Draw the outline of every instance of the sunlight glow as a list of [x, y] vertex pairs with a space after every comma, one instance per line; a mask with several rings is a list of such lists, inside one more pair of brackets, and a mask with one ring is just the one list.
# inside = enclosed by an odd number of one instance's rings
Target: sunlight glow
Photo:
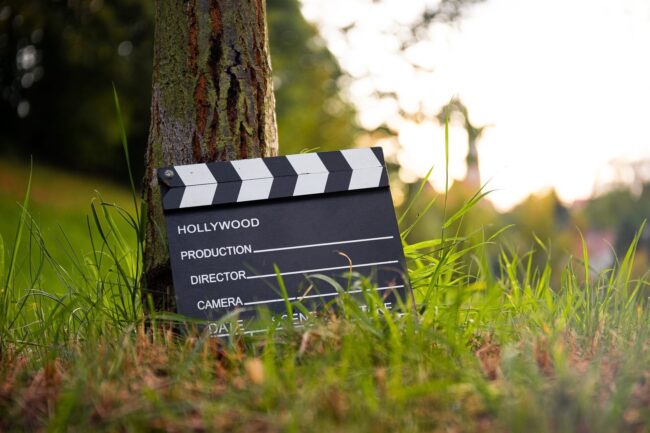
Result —
[[[490, 197], [500, 209], [510, 208], [531, 193], [554, 187], [565, 202], [588, 197], [608, 173], [608, 164], [615, 159], [633, 161], [650, 157], [650, 55], [650, 2], [643, 0], [491, 0], [472, 8], [461, 22], [452, 26], [440, 24], [431, 32], [429, 40], [420, 42], [404, 55], [393, 37], [385, 33], [397, 22], [407, 23], [415, 17], [424, 1], [384, 1], [378, 5], [369, 0], [303, 0], [303, 14], [318, 25], [331, 50], [354, 79], [348, 89], [349, 97], [360, 110], [359, 119], [363, 127], [373, 128], [385, 121], [398, 126], [401, 148], [396, 158], [411, 175], [421, 176], [434, 165], [433, 184], [439, 189], [444, 175], [444, 132], [440, 125], [427, 121], [420, 125], [396, 119], [399, 108], [412, 113], [420, 110], [432, 117], [453, 95], [458, 95], [468, 108], [471, 121], [477, 125], [492, 124], [479, 143], [480, 163], [483, 181], [490, 179], [489, 188], [499, 190]], [[465, 131], [456, 127], [451, 130], [450, 177], [464, 177], [464, 159], [467, 148]], [[399, 103], [377, 101], [372, 93], [376, 90], [396, 92]], [[354, 22], [358, 23], [345, 40], [336, 29]], [[409, 62], [415, 62], [424, 69], [414, 69]]]

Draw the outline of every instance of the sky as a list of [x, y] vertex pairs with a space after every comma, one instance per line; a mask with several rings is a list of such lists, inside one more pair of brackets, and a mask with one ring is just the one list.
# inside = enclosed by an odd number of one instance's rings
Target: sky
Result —
[[[394, 33], [418, 16], [427, 0], [385, 0], [377, 4], [370, 0], [303, 0], [303, 15], [318, 26], [326, 44], [352, 78], [345, 85], [347, 97], [358, 107], [360, 124], [370, 129], [386, 122], [398, 132], [399, 146], [384, 141], [385, 149], [403, 165], [399, 176], [410, 182], [433, 167], [432, 184], [439, 190], [444, 188], [444, 130], [437, 122], [429, 121], [451, 97], [458, 96], [468, 108], [470, 120], [476, 125], [489, 125], [479, 143], [481, 178], [493, 192], [489, 197], [500, 210], [507, 210], [530, 194], [554, 189], [566, 204], [591, 196], [598, 186], [625, 175], [613, 170], [612, 160], [624, 163], [650, 159], [650, 0], [490, 0], [470, 8], [458, 24], [436, 24], [424, 39], [405, 53], [400, 50]], [[450, 129], [450, 178], [462, 179], [465, 174], [466, 134], [459, 125]], [[398, 109], [425, 113], [425, 120], [418, 123], [404, 120], [397, 115]], [[378, 102], [373, 93], [377, 89], [396, 93], [399, 100]], [[338, 29], [352, 23], [356, 24], [344, 37]]]

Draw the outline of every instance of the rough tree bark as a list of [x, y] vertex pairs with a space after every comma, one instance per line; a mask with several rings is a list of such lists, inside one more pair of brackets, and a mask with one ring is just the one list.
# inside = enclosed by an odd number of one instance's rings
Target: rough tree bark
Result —
[[265, 12], [265, 0], [156, 0], [156, 7], [151, 120], [143, 195], [146, 205], [143, 293], [145, 306], [150, 295], [156, 310], [173, 311], [175, 306], [164, 225], [155, 168], [168, 165], [269, 156], [277, 153], [277, 136], [274, 99]]

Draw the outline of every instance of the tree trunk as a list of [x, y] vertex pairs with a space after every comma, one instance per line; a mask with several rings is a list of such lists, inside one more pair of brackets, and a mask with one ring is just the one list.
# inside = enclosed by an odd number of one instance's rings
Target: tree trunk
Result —
[[274, 99], [265, 12], [265, 0], [156, 0], [156, 7], [151, 122], [146, 162], [143, 197], [146, 203], [143, 297], [145, 308], [151, 295], [154, 308], [160, 311], [174, 311], [175, 304], [160, 195], [155, 168], [170, 165], [270, 156], [277, 153], [277, 136]]

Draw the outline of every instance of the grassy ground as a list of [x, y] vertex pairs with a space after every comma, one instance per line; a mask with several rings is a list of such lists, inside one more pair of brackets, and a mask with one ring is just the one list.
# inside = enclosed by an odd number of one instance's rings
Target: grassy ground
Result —
[[[32, 171], [31, 193], [29, 199], [30, 222], [23, 236], [16, 274], [23, 279], [22, 284], [34, 285], [24, 278], [38, 273], [38, 284], [56, 293], [61, 293], [64, 288], [53, 266], [46, 266], [39, 272], [28, 267], [36, 262], [42, 251], [38, 246], [38, 237], [42, 238], [49, 252], [57, 263], [66, 268], [73, 267], [69, 256], [71, 252], [81, 256], [91, 253], [93, 249], [89, 239], [89, 221], [92, 225], [91, 201], [98, 203], [104, 200], [122, 207], [132, 213], [133, 207], [131, 195], [125, 188], [99, 178], [72, 173], [39, 165], [36, 165]], [[22, 162], [0, 159], [0, 240], [4, 240], [5, 248], [10, 251], [13, 247], [30, 174], [30, 166]], [[121, 220], [116, 220], [121, 229], [126, 228]]]
[[[213, 431], [272, 432], [276, 431], [415, 432], [511, 431], [572, 432], [650, 431], [650, 322], [647, 281], [631, 279], [635, 244], [614, 268], [596, 276], [589, 268], [588, 255], [572, 259], [554, 287], [550, 268], [532, 269], [529, 255], [518, 256], [502, 250], [497, 236], [476, 244], [441, 233], [432, 234], [432, 240], [405, 247], [418, 311], [399, 316], [380, 309], [381, 301], [371, 291], [365, 295], [373, 313], [365, 313], [343, 292], [338, 301], [339, 312], [314, 320], [309, 328], [270, 330], [268, 335], [217, 340], [188, 332], [174, 333], [160, 320], [145, 330], [137, 294], [140, 256], [136, 239], [114, 207], [99, 206], [91, 220], [92, 245], [82, 259], [63, 266], [56, 258], [44, 260], [43, 270], [63, 282], [52, 292], [46, 284], [31, 284], [30, 264], [42, 256], [21, 248], [22, 268], [12, 272], [12, 248], [6, 248], [0, 274], [0, 407], [0, 431]], [[86, 229], [73, 237], [67, 231], [76, 229], [74, 222], [63, 228], [71, 239], [72, 250], [84, 250], [91, 237]], [[60, 222], [67, 211], [43, 202], [42, 222], [49, 224], [51, 211]], [[36, 232], [34, 246], [49, 248], [50, 240], [40, 238]], [[14, 238], [18, 218], [1, 233]], [[68, 257], [64, 243], [51, 247]], [[498, 256], [499, 271], [487, 263]], [[35, 177], [33, 201], [37, 202]]]

